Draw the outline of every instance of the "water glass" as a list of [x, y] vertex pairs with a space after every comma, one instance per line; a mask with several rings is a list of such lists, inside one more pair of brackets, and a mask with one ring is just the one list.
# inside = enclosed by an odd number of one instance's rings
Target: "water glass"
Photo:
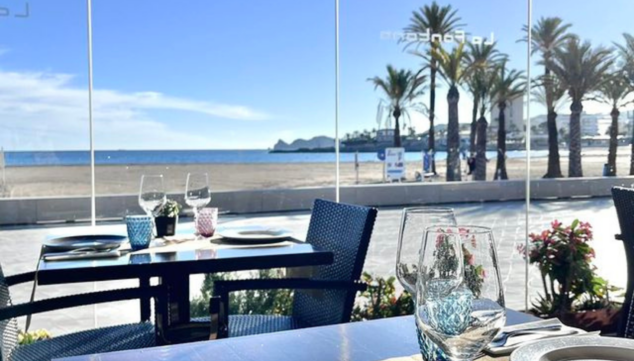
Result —
[[218, 216], [218, 208], [204, 208], [199, 210], [196, 216], [195, 221], [195, 226], [197, 234], [204, 237], [210, 237], [214, 235], [217, 226]]
[[454, 361], [471, 360], [491, 341], [505, 323], [505, 304], [495, 245], [491, 229], [484, 227], [444, 225], [436, 225], [426, 229], [424, 245], [420, 255], [416, 297], [415, 318], [423, 358], [436, 360], [443, 359]]
[[135, 251], [148, 248], [153, 236], [153, 225], [152, 216], [128, 216], [125, 218], [128, 236], [132, 250]]
[[416, 289], [417, 267], [419, 260], [419, 255], [425, 234], [425, 229], [430, 226], [436, 224], [443, 224], [456, 225], [456, 220], [454, 214], [453, 209], [449, 208], [433, 207], [414, 207], [412, 208], [404, 208], [402, 213], [399, 232], [396, 265], [396, 274], [398, 279], [401, 284], [410, 294], [414, 294]]

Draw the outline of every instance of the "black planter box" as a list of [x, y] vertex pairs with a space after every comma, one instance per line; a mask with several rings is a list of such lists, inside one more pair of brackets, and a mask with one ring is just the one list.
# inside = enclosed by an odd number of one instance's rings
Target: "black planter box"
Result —
[[157, 237], [172, 236], [175, 234], [178, 218], [168, 217], [160, 216], [162, 217], [156, 217], [155, 220], [157, 235]]

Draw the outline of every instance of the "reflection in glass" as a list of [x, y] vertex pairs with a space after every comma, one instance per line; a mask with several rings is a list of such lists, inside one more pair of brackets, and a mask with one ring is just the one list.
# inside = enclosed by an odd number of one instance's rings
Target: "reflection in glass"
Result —
[[453, 209], [446, 208], [416, 207], [414, 208], [405, 208], [402, 213], [397, 252], [396, 269], [396, 274], [398, 279], [405, 289], [412, 294], [415, 293], [417, 274], [417, 267], [419, 260], [419, 255], [424, 237], [425, 229], [433, 225], [441, 224], [456, 225]]
[[415, 317], [424, 359], [437, 359], [438, 354], [449, 360], [471, 360], [489, 343], [505, 323], [505, 305], [495, 246], [491, 229], [483, 227], [437, 226], [426, 229], [423, 249], [420, 256], [419, 271], [417, 285]]

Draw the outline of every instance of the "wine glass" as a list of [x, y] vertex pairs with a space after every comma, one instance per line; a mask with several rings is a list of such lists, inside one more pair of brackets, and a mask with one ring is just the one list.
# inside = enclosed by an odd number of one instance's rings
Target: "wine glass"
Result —
[[163, 175], [142, 175], [141, 180], [139, 199], [139, 206], [145, 211], [148, 216], [156, 217], [161, 208], [164, 206], [167, 200], [164, 188], [164, 180]]
[[472, 360], [494, 337], [505, 324], [506, 317], [504, 296], [493, 236], [490, 228], [471, 226], [435, 225], [425, 230], [425, 241], [420, 257], [417, 285], [415, 315], [417, 329], [424, 359], [444, 359], [454, 361]]
[[415, 294], [417, 274], [417, 267], [419, 260], [419, 255], [425, 234], [425, 229], [430, 226], [436, 224], [443, 224], [456, 225], [456, 220], [454, 214], [453, 209], [449, 208], [435, 207], [414, 207], [412, 208], [404, 208], [402, 213], [399, 233], [396, 264], [396, 274], [399, 281], [404, 288], [411, 294]]
[[186, 204], [192, 207], [194, 212], [195, 218], [198, 214], [199, 209], [203, 208], [210, 202], [211, 198], [209, 186], [208, 173], [188, 173], [187, 178], [186, 185], [185, 200]]

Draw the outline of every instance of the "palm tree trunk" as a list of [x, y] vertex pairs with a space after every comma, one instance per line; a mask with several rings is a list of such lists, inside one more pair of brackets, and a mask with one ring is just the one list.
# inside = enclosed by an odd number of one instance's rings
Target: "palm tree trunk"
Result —
[[485, 117], [481, 116], [477, 123], [476, 146], [476, 167], [475, 172], [474, 179], [480, 181], [486, 181], [486, 171], [487, 163], [486, 154], [487, 132], [488, 123]]
[[455, 85], [450, 87], [447, 97], [448, 105], [448, 115], [447, 138], [447, 162], [446, 181], [461, 181], [460, 160], [460, 156], [459, 152], [460, 148], [459, 119], [458, 109], [459, 95], [459, 91]]
[[[561, 171], [559, 150], [558, 133], [557, 124], [556, 120], [557, 116], [555, 109], [553, 97], [552, 84], [548, 83], [545, 85], [547, 113], [548, 146], [549, 151], [548, 154], [548, 159], [547, 172], [543, 178], [563, 178], [563, 175]], [[551, 73], [549, 68], [545, 65], [545, 75], [547, 79]], [[544, 63], [548, 65], [549, 58], [545, 56], [544, 59]]]
[[472, 119], [470, 131], [470, 155], [473, 156], [476, 152], [476, 146], [475, 142], [476, 142], [477, 120], [477, 114], [479, 103], [478, 97], [476, 96], [475, 95], [474, 100], [472, 112]]
[[401, 113], [400, 108], [396, 107], [393, 112], [393, 116], [395, 120], [394, 137], [394, 147], [401, 147], [401, 143], [400, 128], [399, 119], [401, 115]]
[[581, 129], [580, 118], [583, 107], [581, 101], [574, 99], [570, 107], [571, 113], [570, 118], [569, 163], [568, 177], [583, 177], [581, 158]]
[[557, 121], [556, 123], [557, 114], [554, 109], [549, 109], [547, 116], [548, 144], [548, 161], [547, 172], [542, 178], [562, 178], [563, 176], [560, 165], [560, 161], [558, 136]]
[[611, 114], [612, 119], [611, 123], [610, 132], [609, 150], [608, 157], [608, 163], [610, 170], [607, 176], [616, 176], [616, 163], [618, 140], [618, 119], [620, 114], [619, 110], [615, 107], [613, 107]]
[[506, 103], [501, 101], [498, 105], [499, 110], [498, 125], [497, 153], [497, 160], [496, 169], [494, 177], [495, 180], [501, 179], [506, 181], [508, 178], [505, 161], [506, 155], [506, 131], [505, 116], [504, 112], [506, 107]]
[[431, 170], [433, 174], [436, 174], [435, 159], [435, 131], [434, 127], [435, 111], [436, 85], [436, 60], [432, 58], [431, 60], [430, 75], [430, 96], [429, 115], [430, 127], [429, 125], [428, 146], [428, 152], [431, 158]]
[[629, 176], [630, 175], [634, 175], [634, 126], [632, 130], [631, 149], [630, 170]]

